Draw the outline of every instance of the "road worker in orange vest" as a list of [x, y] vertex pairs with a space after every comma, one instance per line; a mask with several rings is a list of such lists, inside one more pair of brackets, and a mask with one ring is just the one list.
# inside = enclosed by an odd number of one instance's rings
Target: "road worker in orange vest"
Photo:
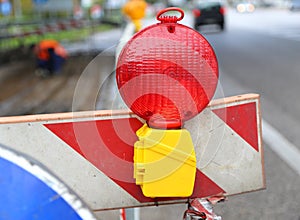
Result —
[[36, 44], [34, 50], [37, 60], [37, 68], [36, 74], [44, 76], [49, 75], [58, 74], [61, 70], [64, 63], [67, 57], [67, 53], [65, 49], [55, 40], [49, 39], [48, 39], [40, 41], [37, 45]]
[[147, 3], [143, 0], [128, 0], [128, 2], [123, 6], [122, 10], [123, 14], [129, 18], [135, 26], [135, 30], [136, 32], [140, 30], [142, 28], [142, 24], [141, 21], [145, 16], [147, 5]]

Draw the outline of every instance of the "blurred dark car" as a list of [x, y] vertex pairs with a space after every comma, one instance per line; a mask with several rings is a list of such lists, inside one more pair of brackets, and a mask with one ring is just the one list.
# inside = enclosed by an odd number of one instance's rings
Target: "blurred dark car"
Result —
[[193, 11], [194, 19], [194, 26], [195, 30], [198, 30], [200, 26], [205, 25], [216, 24], [220, 26], [221, 30], [224, 30], [225, 26], [225, 8], [224, 4], [220, 1], [196, 1], [194, 7]]

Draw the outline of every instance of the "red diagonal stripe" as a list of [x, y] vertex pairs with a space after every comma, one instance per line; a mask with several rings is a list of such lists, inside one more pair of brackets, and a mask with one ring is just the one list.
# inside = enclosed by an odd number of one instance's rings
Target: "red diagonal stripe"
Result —
[[257, 117], [256, 106], [256, 102], [253, 102], [245, 104], [237, 105], [219, 109], [214, 109], [213, 112], [238, 134], [258, 152], [259, 150], [258, 138]]
[[[143, 195], [140, 187], [135, 184], [135, 180], [133, 178], [133, 154], [134, 150], [133, 145], [137, 140], [135, 133], [142, 125], [140, 121], [134, 118], [105, 120], [76, 122], [49, 124], [45, 124], [46, 127], [68, 145], [75, 150], [116, 183], [140, 202], [150, 202], [172, 200], [176, 200], [179, 198], [148, 198]], [[220, 187], [197, 169], [194, 192], [192, 197], [206, 197], [219, 194], [225, 192]]]

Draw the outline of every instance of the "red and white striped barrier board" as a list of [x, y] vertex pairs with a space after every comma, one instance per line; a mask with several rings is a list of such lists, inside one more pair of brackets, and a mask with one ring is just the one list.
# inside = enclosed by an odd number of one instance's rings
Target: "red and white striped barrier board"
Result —
[[[188, 198], [147, 198], [143, 196], [140, 187], [136, 185], [133, 176], [133, 144], [138, 140], [134, 132], [144, 124], [132, 113], [124, 110], [112, 111], [104, 111], [82, 112], [12, 117], [0, 118], [0, 143], [27, 154], [43, 164], [60, 178], [73, 190], [94, 210], [105, 210], [121, 208], [186, 202]], [[261, 134], [261, 123], [259, 95], [253, 94], [248, 94], [213, 101], [204, 111], [195, 118], [186, 122], [185, 126], [191, 133], [197, 155], [197, 171], [194, 191], [191, 198], [199, 198], [217, 196], [226, 196], [248, 192], [265, 188], [265, 184], [262, 141]]]

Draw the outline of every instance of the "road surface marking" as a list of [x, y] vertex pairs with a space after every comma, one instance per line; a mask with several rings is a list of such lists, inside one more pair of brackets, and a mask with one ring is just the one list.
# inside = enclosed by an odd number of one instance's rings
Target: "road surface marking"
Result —
[[263, 124], [263, 139], [266, 144], [283, 160], [299, 175], [300, 175], [300, 150], [288, 140], [277, 130], [264, 120], [263, 120], [262, 126]]

